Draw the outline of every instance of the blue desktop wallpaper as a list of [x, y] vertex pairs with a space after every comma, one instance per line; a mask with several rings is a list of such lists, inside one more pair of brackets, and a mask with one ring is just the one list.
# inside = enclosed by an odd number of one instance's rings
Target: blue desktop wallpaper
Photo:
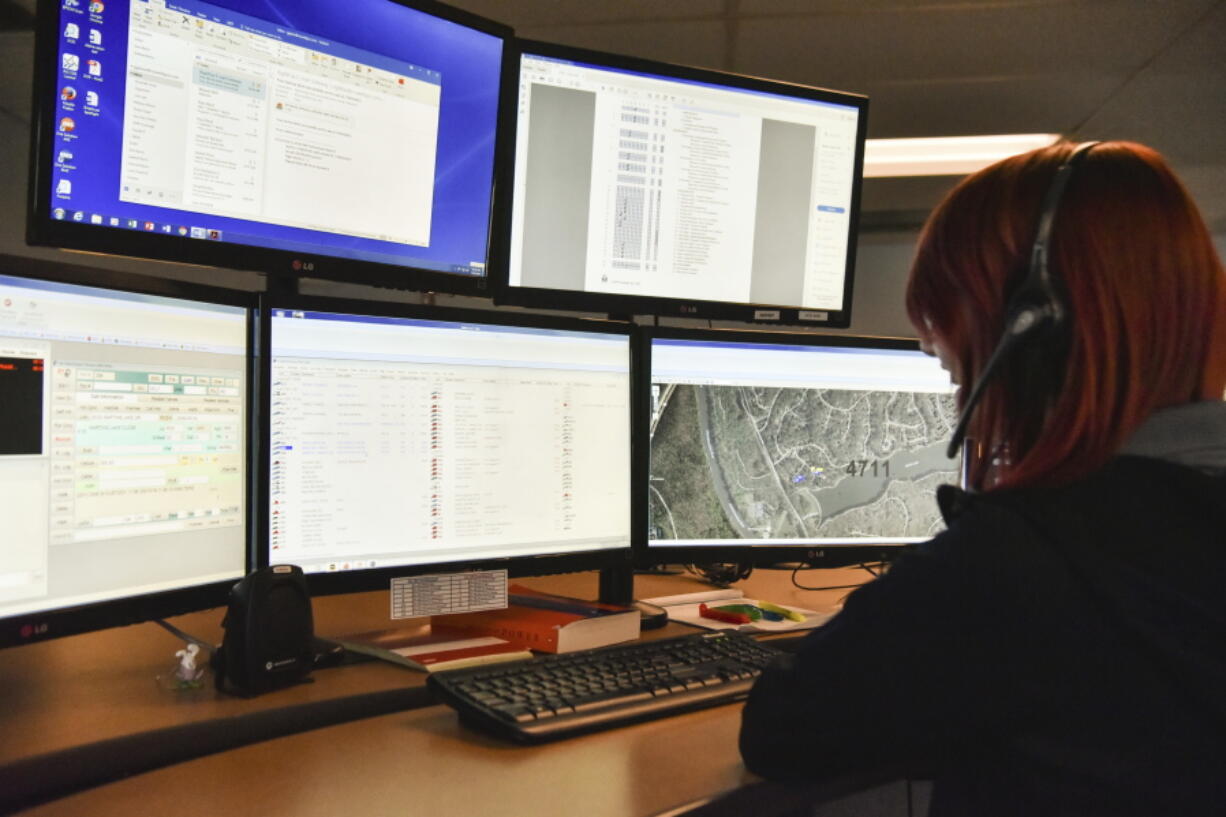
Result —
[[[169, 0], [165, 7], [189, 15], [206, 15], [269, 32], [270, 24], [321, 38], [332, 44], [320, 50], [357, 59], [354, 49], [367, 53], [364, 60], [391, 70], [406, 71], [413, 65], [442, 74], [442, 89], [430, 242], [421, 247], [219, 216], [119, 201], [130, 5], [150, 0], [60, 0], [59, 53], [57, 60], [55, 135], [51, 155], [51, 217], [107, 227], [185, 236], [184, 241], [199, 240], [212, 240], [471, 275], [485, 274], [469, 262], [486, 263], [503, 39], [387, 0], [215, 0], [211, 3]], [[90, 91], [97, 93], [97, 106], [86, 105]], [[71, 191], [56, 194], [62, 181], [70, 182]]]

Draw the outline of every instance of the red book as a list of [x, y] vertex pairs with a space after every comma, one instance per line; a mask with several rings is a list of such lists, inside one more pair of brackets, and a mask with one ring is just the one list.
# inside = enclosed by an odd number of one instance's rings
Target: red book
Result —
[[415, 669], [432, 672], [489, 663], [532, 658], [531, 653], [524, 648], [497, 637], [463, 634], [442, 633], [433, 629], [426, 633], [420, 631], [388, 630], [361, 633], [341, 639], [340, 643], [347, 649]]
[[509, 590], [509, 606], [504, 609], [432, 617], [432, 629], [435, 633], [474, 634], [493, 636], [538, 652], [565, 653], [638, 639], [640, 629], [640, 614], [636, 609], [596, 602], [591, 602], [535, 591], [519, 585], [510, 585]]

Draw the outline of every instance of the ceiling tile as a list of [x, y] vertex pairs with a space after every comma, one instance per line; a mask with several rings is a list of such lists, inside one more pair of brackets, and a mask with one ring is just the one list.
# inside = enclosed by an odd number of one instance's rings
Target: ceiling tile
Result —
[[734, 64], [737, 70], [799, 82], [811, 81], [815, 74], [851, 90], [881, 79], [932, 79], [974, 76], [1014, 76], [1034, 73], [1124, 71], [1135, 70], [1207, 8], [1209, 0], [1174, 0], [1162, 3], [1134, 2], [1084, 3], [1022, 7], [1016, 5], [923, 7], [889, 13], [843, 13], [745, 20], [739, 21]]
[[660, 2], [656, 0], [513, 0], [459, 0], [451, 4], [472, 12], [517, 27], [524, 26], [594, 24], [613, 22], [711, 18], [723, 16], [725, 4], [722, 0], [685, 0], [681, 2]]
[[1222, 3], [1193, 29], [1120, 88], [1100, 106], [1086, 124], [1085, 133], [1098, 138], [1126, 138], [1150, 144], [1178, 163], [1203, 164], [1210, 160], [1226, 164], [1226, 75], [1226, 59], [1222, 51], [1226, 38], [1226, 3]]
[[741, 16], [802, 15], [824, 15], [832, 13], [890, 13], [956, 9], [967, 10], [987, 8], [1034, 8], [1052, 6], [1084, 5], [1088, 2], [1104, 3], [1112, 0], [822, 0], [820, 5], [812, 0], [737, 0], [737, 14]]
[[28, 123], [30, 115], [33, 54], [33, 34], [29, 32], [0, 32], [0, 107], [11, 116]]
[[1222, 245], [1226, 248], [1226, 164], [1219, 162], [1211, 164], [1173, 163], [1177, 173], [1192, 197], [1196, 202], [1210, 230], [1221, 238]]
[[1106, 99], [1126, 78], [1124, 74], [1083, 76], [1072, 84], [1063, 76], [1046, 76], [973, 80], [953, 80], [936, 83], [886, 82], [869, 84], [865, 89], [869, 97], [869, 138], [971, 135], [1002, 133], [1067, 133]]
[[524, 27], [516, 31], [520, 36], [675, 63], [719, 69], [725, 67], [727, 50], [727, 29], [722, 21], [662, 22], [635, 24], [612, 24], [593, 26], [572, 26]]

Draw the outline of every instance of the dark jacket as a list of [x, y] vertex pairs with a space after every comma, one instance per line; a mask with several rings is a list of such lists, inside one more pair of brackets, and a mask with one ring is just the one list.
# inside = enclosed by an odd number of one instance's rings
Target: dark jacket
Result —
[[[886, 575], [851, 594], [840, 614], [807, 638], [799, 653], [764, 674], [752, 691], [742, 719], [741, 750], [747, 767], [766, 778], [815, 780], [881, 770], [934, 779], [931, 815], [1028, 815], [1226, 815], [1226, 474], [1172, 457], [1119, 456], [1091, 477], [1060, 488], [968, 495], [950, 487], [941, 494], [948, 530], [897, 561]], [[1226, 434], [1206, 445], [1219, 456], [1226, 447]], [[1212, 409], [1222, 430], [1226, 407]]]

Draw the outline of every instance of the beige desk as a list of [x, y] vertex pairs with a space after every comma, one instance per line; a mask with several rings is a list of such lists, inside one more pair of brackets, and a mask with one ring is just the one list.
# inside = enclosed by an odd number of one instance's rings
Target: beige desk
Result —
[[[51, 802], [28, 812], [36, 815], [229, 814], [357, 815], [408, 814], [489, 815], [645, 815], [740, 785], [747, 777], [735, 749], [740, 706], [731, 705], [530, 748], [498, 742], [460, 726], [452, 709], [434, 706], [362, 720], [258, 743], [143, 774]], [[425, 675], [378, 662], [317, 671], [313, 682], [248, 700], [221, 696], [210, 688], [181, 694], [160, 689], [153, 677], [170, 669], [178, 642], [155, 625], [147, 624], [0, 651], [0, 691], [6, 702], [0, 721], [0, 762], [152, 729], [424, 683]], [[316, 631], [326, 637], [387, 625], [387, 593], [370, 593], [315, 599]], [[758, 570], [746, 584], [747, 591], [766, 598], [822, 610], [832, 609], [844, 592], [810, 593], [792, 590], [786, 572]], [[594, 573], [525, 581], [540, 588], [591, 599], [597, 593]], [[636, 595], [644, 597], [705, 589], [690, 578], [649, 576], [636, 579]], [[208, 640], [220, 639], [220, 611], [177, 618], [174, 624]], [[862, 571], [840, 570], [805, 574], [810, 582], [841, 585], [868, 578]], [[693, 631], [670, 624], [659, 636]]]

